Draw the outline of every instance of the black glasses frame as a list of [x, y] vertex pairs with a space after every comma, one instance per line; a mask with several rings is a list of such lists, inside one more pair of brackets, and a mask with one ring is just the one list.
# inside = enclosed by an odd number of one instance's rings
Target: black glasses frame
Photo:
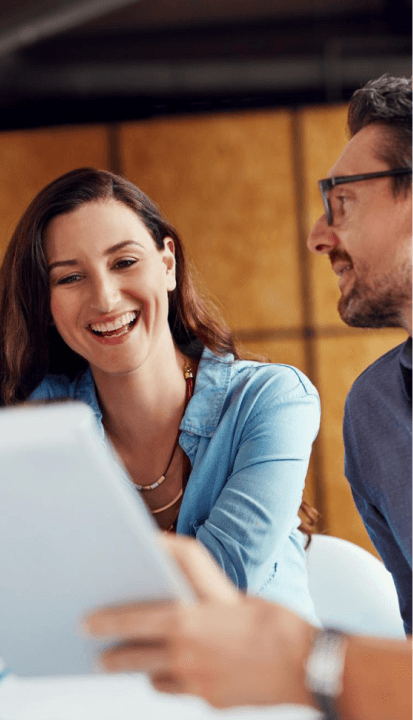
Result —
[[351, 183], [376, 178], [401, 175], [406, 174], [412, 174], [412, 168], [397, 168], [392, 170], [371, 173], [355, 175], [327, 178], [319, 180], [318, 183], [322, 198], [326, 214], [327, 222], [329, 226], [333, 224], [333, 216], [331, 206], [327, 195], [328, 191], [337, 185]]

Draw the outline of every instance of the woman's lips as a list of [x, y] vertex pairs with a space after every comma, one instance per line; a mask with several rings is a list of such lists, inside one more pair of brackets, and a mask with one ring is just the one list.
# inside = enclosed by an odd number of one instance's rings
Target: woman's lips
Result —
[[[97, 340], [105, 343], [116, 344], [116, 341], [121, 341], [122, 338], [130, 333], [132, 329], [136, 326], [140, 316], [140, 311], [133, 311], [123, 315], [116, 321], [109, 323], [93, 323], [88, 326], [88, 329]], [[121, 320], [123, 324], [117, 327], [116, 327]], [[107, 329], [98, 330], [97, 328], [105, 328], [106, 326]]]
[[96, 322], [90, 323], [91, 330], [95, 333], [104, 334], [116, 331], [121, 329], [127, 326], [136, 320], [137, 316], [139, 313], [138, 309], [133, 311], [129, 311], [123, 314], [115, 319], [110, 321]]

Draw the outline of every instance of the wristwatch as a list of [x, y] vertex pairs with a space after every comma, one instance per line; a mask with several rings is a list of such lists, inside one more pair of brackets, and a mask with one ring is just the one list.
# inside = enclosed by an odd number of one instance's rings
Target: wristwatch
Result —
[[342, 689], [342, 682], [346, 650], [348, 639], [346, 635], [334, 629], [322, 629], [317, 634], [312, 648], [305, 665], [305, 683], [307, 688], [311, 693], [316, 704], [324, 714], [327, 720], [341, 720], [337, 707], [337, 701]]

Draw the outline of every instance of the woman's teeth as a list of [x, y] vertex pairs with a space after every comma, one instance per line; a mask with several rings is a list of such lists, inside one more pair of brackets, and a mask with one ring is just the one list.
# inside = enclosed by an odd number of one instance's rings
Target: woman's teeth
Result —
[[96, 334], [108, 336], [118, 336], [124, 334], [130, 330], [136, 322], [139, 312], [134, 310], [133, 312], [127, 312], [112, 322], [104, 323], [90, 323], [90, 329]]

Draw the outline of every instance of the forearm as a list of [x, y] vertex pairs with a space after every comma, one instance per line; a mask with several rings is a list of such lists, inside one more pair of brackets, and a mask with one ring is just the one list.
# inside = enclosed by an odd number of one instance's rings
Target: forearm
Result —
[[[288, 703], [317, 706], [306, 684], [306, 666], [319, 630], [285, 607], [239, 594], [199, 544], [187, 538], [170, 537], [165, 540], [171, 553], [196, 591], [201, 602], [188, 605], [173, 604], [135, 605], [103, 609], [88, 619], [89, 632], [120, 642], [109, 650], [103, 658], [104, 665], [111, 670], [145, 670], [151, 672], [155, 686], [160, 690], [200, 695], [217, 707], [236, 705], [274, 705]], [[358, 637], [348, 638], [343, 677], [343, 689], [338, 700], [338, 709], [342, 720], [411, 720], [411, 641]]]
[[412, 720], [412, 661], [411, 640], [403, 641], [352, 636], [349, 640], [346, 656], [343, 679], [343, 691], [339, 700], [338, 707], [343, 720], [403, 720]]

